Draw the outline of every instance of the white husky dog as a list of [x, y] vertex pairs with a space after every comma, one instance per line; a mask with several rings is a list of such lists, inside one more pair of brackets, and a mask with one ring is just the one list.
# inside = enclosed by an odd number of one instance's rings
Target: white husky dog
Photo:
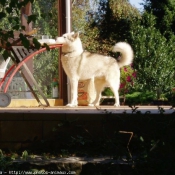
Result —
[[118, 61], [114, 58], [109, 56], [105, 56], [98, 54], [88, 52], [83, 50], [82, 43], [79, 37], [79, 33], [67, 33], [60, 37], [57, 36], [56, 43], [63, 44], [62, 48], [62, 52], [61, 59], [62, 65], [70, 81], [71, 89], [71, 101], [67, 106], [73, 107], [78, 105], [77, 96], [78, 98], [78, 80], [86, 80], [90, 79], [94, 80], [96, 94], [96, 98], [92, 105], [98, 106], [100, 102], [101, 97], [101, 93], [106, 86], [110, 86], [110, 87], [114, 94], [115, 98], [115, 106], [120, 106], [119, 97], [119, 93], [118, 93], [120, 82], [120, 67], [131, 64], [133, 59], [133, 51], [130, 45], [124, 42], [118, 42], [113, 48], [113, 52], [120, 52], [122, 55], [120, 60]]

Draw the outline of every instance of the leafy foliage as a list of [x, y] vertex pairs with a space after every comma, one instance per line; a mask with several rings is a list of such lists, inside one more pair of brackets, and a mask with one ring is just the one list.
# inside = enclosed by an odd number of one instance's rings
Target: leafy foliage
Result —
[[[25, 35], [24, 37], [22, 33], [25, 29], [25, 27], [21, 25], [21, 16], [20, 18], [21, 12], [21, 8], [25, 6], [30, 2], [33, 2], [33, 0], [28, 0], [20, 1], [16, 0], [4, 1], [2, 0], [0, 3], [0, 12], [1, 16], [0, 25], [0, 42], [1, 44], [0, 51], [3, 50], [4, 47], [9, 47], [11, 43], [7, 42], [9, 38], [14, 38], [14, 33], [15, 31], [19, 31], [21, 32], [20, 39], [21, 39], [24, 46], [28, 48], [29, 46], [29, 42]], [[37, 18], [35, 17], [34, 19], [34, 15], [30, 15], [32, 16], [28, 16], [28, 23], [32, 22]], [[7, 54], [4, 54], [5, 58], [7, 57]], [[3, 49], [2, 47], [3, 44]]]
[[[90, 1], [88, 0], [74, 0], [72, 3], [72, 27], [73, 31], [78, 31], [82, 33], [86, 32], [84, 26], [86, 25], [87, 21], [88, 15], [90, 12], [91, 11], [90, 6]], [[92, 3], [96, 3], [94, 2], [92, 1]]]
[[142, 105], [147, 104], [151, 104], [152, 102], [156, 97], [155, 93], [147, 91], [142, 91], [144, 92], [134, 92], [130, 94], [129, 92], [126, 96], [126, 103], [129, 104], [136, 105], [140, 104]]
[[37, 28], [38, 32], [36, 37], [40, 38], [41, 40], [41, 35], [48, 35], [53, 38], [56, 38], [54, 37], [58, 36], [58, 22], [57, 18], [58, 18], [57, 0], [50, 0], [46, 1], [38, 0], [40, 1], [35, 1], [33, 4], [32, 11], [34, 19], [31, 20], [36, 22], [33, 24], [33, 28]]
[[146, 89], [152, 91], [154, 91], [158, 89], [158, 88], [165, 91], [172, 87], [174, 83], [174, 72], [175, 68], [174, 63], [174, 48], [173, 44], [175, 40], [175, 36], [174, 38], [173, 34], [171, 40], [167, 40], [156, 28], [155, 25], [156, 23], [155, 18], [152, 14], [146, 13], [144, 13], [143, 17], [142, 15], [142, 20], [137, 22], [138, 23], [133, 23], [131, 34], [133, 42], [133, 46], [135, 53], [134, 63], [134, 67], [137, 71], [137, 81], [139, 85], [138, 85], [140, 89]]
[[[140, 18], [141, 16], [139, 12], [126, 1], [122, 1], [120, 0], [114, 1], [110, 0], [110, 1], [103, 0], [98, 3], [97, 2], [96, 8], [92, 9], [86, 13], [86, 21], [83, 32], [82, 32], [81, 36], [84, 46], [84, 48], [92, 52], [95, 52], [106, 55], [110, 55], [116, 58], [118, 57], [118, 54], [113, 53], [112, 54], [111, 49], [114, 44], [119, 41], [128, 41], [130, 35], [129, 31], [130, 23], [134, 18]], [[126, 14], [126, 12], [127, 7], [129, 9]]]
[[151, 11], [156, 18], [156, 28], [160, 30], [162, 34], [165, 34], [169, 39], [171, 34], [171, 33], [175, 34], [175, 1], [173, 0], [160, 0], [162, 1], [156, 0], [145, 0], [145, 6], [144, 4], [145, 10], [149, 13], [151, 13]]

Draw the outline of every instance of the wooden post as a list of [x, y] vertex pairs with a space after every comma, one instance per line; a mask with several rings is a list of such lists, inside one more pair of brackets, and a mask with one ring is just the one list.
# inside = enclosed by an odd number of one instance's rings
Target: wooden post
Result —
[[[27, 20], [27, 16], [30, 16], [32, 13], [32, 9], [30, 1], [26, 6], [21, 8], [21, 25], [24, 26], [25, 26], [25, 32], [28, 33], [32, 30], [32, 23], [29, 23], [28, 25]], [[25, 69], [21, 71], [23, 72], [23, 73], [32, 87], [33, 83], [33, 82], [30, 77], [27, 73]], [[26, 63], [31, 72], [33, 73], [33, 59], [30, 60]]]
[[[61, 60], [60, 61], [61, 55], [61, 50], [60, 48], [59, 63], [59, 88], [60, 98], [63, 99], [63, 103], [64, 105], [68, 103], [68, 92], [67, 77], [62, 67]], [[65, 32], [66, 34], [66, 0], [58, 0], [58, 36], [60, 36], [64, 34]]]
[[27, 33], [31, 31], [32, 29], [32, 23], [28, 24], [27, 21], [27, 16], [29, 16], [33, 13], [31, 11], [32, 9], [30, 1], [26, 6], [21, 8], [21, 23], [24, 27], [25, 25], [25, 32], [27, 32]]

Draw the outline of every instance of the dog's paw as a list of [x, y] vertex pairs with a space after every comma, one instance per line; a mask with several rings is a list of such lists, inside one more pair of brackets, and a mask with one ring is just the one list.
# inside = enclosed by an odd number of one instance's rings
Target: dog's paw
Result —
[[91, 104], [87, 104], [89, 105], [87, 106], [94, 107], [94, 104], [90, 103]]
[[101, 106], [99, 105], [101, 104], [98, 103], [94, 104], [94, 106]]
[[114, 104], [114, 107], [120, 107], [120, 104], [116, 104], [118, 103]]
[[65, 106], [69, 107], [77, 107], [79, 105], [72, 104], [70, 103]]

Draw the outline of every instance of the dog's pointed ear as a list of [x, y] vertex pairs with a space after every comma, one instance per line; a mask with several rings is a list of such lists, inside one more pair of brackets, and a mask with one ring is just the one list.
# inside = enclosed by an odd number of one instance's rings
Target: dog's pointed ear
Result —
[[73, 34], [73, 36], [75, 39], [79, 37], [79, 32], [77, 32]]

